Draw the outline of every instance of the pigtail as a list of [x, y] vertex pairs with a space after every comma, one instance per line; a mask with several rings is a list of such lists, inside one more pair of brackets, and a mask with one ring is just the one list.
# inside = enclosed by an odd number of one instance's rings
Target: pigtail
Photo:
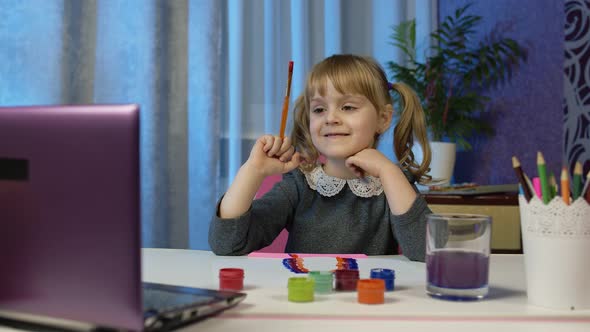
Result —
[[319, 157], [319, 153], [314, 146], [311, 137], [309, 130], [310, 123], [309, 112], [306, 106], [304, 95], [300, 95], [296, 100], [294, 104], [294, 119], [293, 128], [291, 134], [291, 140], [294, 147], [302, 156], [306, 160], [300, 166], [301, 169], [306, 172], [311, 172], [315, 166], [316, 162]]
[[[402, 110], [399, 121], [394, 130], [394, 150], [401, 168], [410, 171], [414, 176], [418, 183], [425, 183], [431, 180], [431, 176], [428, 175], [431, 158], [431, 152], [427, 137], [427, 132], [424, 112], [419, 99], [415, 92], [405, 84], [401, 83], [393, 83], [392, 88], [401, 95], [401, 103]], [[423, 156], [421, 164], [417, 165], [412, 149], [415, 137], [422, 148]]]

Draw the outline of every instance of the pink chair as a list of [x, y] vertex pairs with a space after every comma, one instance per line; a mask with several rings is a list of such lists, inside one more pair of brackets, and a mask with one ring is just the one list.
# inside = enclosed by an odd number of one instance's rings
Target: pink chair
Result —
[[[284, 253], [287, 241], [288, 236], [288, 232], [285, 228], [282, 231], [274, 241], [269, 245], [257, 251], [257, 252], [276, 253]], [[281, 174], [266, 177], [256, 195], [256, 198], [262, 197], [265, 193], [271, 189], [275, 183], [281, 181], [282, 176]]]

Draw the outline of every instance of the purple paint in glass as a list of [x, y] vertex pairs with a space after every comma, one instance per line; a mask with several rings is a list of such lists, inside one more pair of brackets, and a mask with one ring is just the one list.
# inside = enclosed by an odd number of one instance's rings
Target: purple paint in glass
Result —
[[427, 279], [428, 283], [434, 286], [442, 288], [467, 289], [473, 289], [485, 287], [488, 283], [488, 277], [489, 257], [481, 253], [475, 252], [452, 250], [454, 251], [443, 250], [434, 252], [426, 257], [427, 271]]

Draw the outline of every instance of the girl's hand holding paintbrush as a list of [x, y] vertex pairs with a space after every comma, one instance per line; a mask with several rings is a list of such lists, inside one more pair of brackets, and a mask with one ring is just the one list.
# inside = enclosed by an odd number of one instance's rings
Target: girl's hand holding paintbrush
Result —
[[264, 135], [257, 140], [252, 150], [248, 159], [239, 170], [232, 184], [226, 193], [221, 202], [219, 207], [218, 216], [222, 218], [234, 218], [243, 214], [249, 209], [257, 191], [265, 178], [270, 175], [286, 173], [298, 167], [301, 162], [301, 156], [293, 147], [289, 138], [281, 138], [277, 136], [268, 135]]
[[301, 161], [301, 155], [295, 151], [289, 138], [285, 136], [285, 132], [288, 113], [288, 108], [293, 70], [293, 61], [289, 61], [289, 66], [287, 88], [284, 100], [282, 112], [281, 124], [279, 136], [265, 135], [259, 138], [252, 149], [248, 159], [239, 170], [232, 184], [226, 193], [220, 204], [219, 211], [219, 217], [226, 218], [234, 218], [244, 213], [248, 210], [255, 196], [256, 192], [266, 177], [272, 175], [286, 173], [294, 169], [300, 165]]
[[282, 139], [279, 136], [265, 135], [258, 139], [252, 149], [249, 157], [245, 164], [249, 166], [259, 174], [264, 177], [276, 174], [280, 174], [288, 172], [299, 166], [301, 162], [301, 156], [294, 148], [291, 144], [291, 140], [287, 137]]

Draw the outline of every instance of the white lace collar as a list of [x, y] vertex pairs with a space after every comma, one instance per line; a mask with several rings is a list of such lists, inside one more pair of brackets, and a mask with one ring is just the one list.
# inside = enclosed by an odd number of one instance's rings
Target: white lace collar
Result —
[[321, 165], [319, 165], [314, 170], [309, 173], [305, 173], [306, 180], [310, 188], [316, 191], [323, 196], [327, 197], [331, 197], [339, 193], [347, 183], [352, 192], [357, 196], [366, 198], [380, 195], [383, 191], [382, 185], [379, 179], [371, 176], [367, 176], [363, 179], [343, 179], [327, 175], [324, 171]]

